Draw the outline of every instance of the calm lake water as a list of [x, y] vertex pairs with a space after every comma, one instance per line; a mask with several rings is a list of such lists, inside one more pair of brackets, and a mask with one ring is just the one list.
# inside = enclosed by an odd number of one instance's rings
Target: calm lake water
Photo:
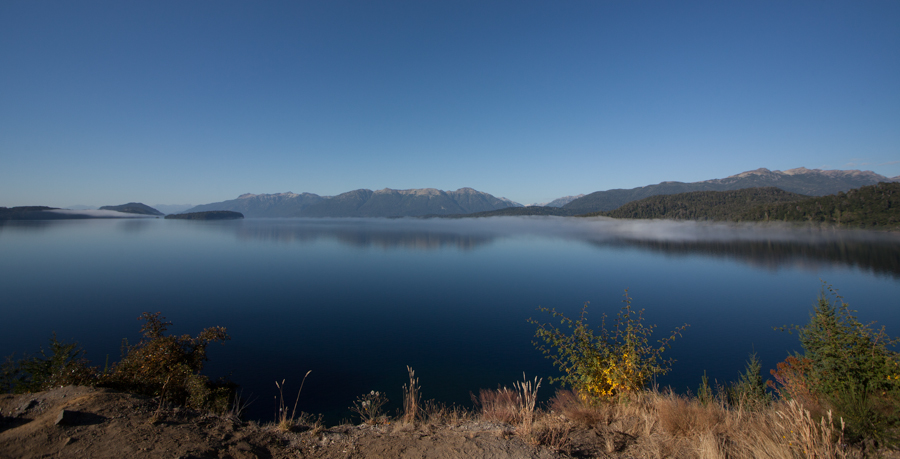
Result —
[[[159, 311], [175, 324], [170, 332], [195, 334], [207, 326], [224, 325], [233, 339], [223, 346], [213, 345], [205, 374], [231, 377], [251, 400], [249, 417], [268, 421], [274, 418], [275, 381], [285, 380], [291, 401], [305, 372], [312, 370], [300, 399], [300, 410], [326, 414], [333, 423], [347, 417], [354, 398], [372, 389], [387, 392], [391, 409], [398, 409], [408, 364], [417, 371], [425, 398], [470, 406], [470, 392], [511, 384], [522, 377], [555, 375], [554, 367], [532, 345], [534, 327], [526, 319], [550, 320], [537, 307], [551, 307], [573, 316], [590, 300], [590, 317], [598, 324], [601, 314], [615, 315], [627, 288], [636, 308], [644, 308], [647, 323], [658, 325], [656, 337], [686, 322], [691, 325], [668, 353], [678, 361], [659, 383], [680, 391], [696, 388], [704, 371], [722, 384], [737, 379], [750, 352], [757, 351], [766, 372], [791, 352], [801, 350], [795, 336], [772, 330], [775, 326], [806, 323], [823, 280], [835, 286], [863, 321], [877, 321], [896, 337], [900, 332], [900, 237], [893, 235], [689, 223], [548, 218], [494, 218], [457, 220], [373, 219], [270, 219], [215, 222], [174, 221], [157, 219], [6, 222], [0, 225], [0, 355], [38, 351], [55, 331], [62, 340], [79, 342], [96, 365], [118, 360], [122, 338], [138, 341], [141, 312]], [[548, 398], [554, 389], [545, 380], [541, 393]]]

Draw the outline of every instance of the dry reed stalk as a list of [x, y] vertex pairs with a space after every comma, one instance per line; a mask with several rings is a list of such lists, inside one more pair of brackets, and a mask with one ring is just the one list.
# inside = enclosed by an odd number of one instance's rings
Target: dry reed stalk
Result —
[[527, 432], [531, 429], [534, 418], [534, 411], [537, 397], [537, 393], [541, 383], [542, 379], [535, 378], [534, 382], [528, 381], [523, 372], [523, 381], [513, 383], [518, 392], [518, 417], [521, 423], [523, 429]]
[[411, 367], [407, 366], [409, 377], [409, 384], [403, 386], [404, 396], [403, 404], [404, 409], [403, 422], [409, 424], [414, 424], [419, 414], [420, 408], [420, 398], [418, 380], [414, 375], [414, 371]]

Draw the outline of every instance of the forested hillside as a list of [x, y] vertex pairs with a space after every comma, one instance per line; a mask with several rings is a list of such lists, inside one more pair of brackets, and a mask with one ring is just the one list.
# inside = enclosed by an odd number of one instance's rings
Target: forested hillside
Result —
[[806, 199], [800, 202], [762, 205], [742, 213], [734, 220], [745, 221], [771, 221], [804, 222], [830, 224], [845, 227], [868, 229], [900, 229], [900, 183], [893, 182], [867, 186], [833, 195]]
[[822, 224], [848, 228], [887, 230], [900, 230], [900, 182], [877, 184], [822, 197], [809, 197], [784, 191], [773, 187], [744, 189], [732, 191], [705, 191], [655, 196], [629, 203], [613, 211], [597, 212], [580, 216], [605, 216], [614, 218], [643, 219], [704, 220], [758, 222], [775, 221]]
[[726, 191], [699, 191], [668, 195], [659, 195], [628, 203], [612, 211], [591, 213], [586, 216], [606, 216], [616, 218], [693, 220], [732, 220], [753, 208], [763, 204], [793, 202], [809, 198], [800, 194], [788, 192], [775, 187], [765, 187]]

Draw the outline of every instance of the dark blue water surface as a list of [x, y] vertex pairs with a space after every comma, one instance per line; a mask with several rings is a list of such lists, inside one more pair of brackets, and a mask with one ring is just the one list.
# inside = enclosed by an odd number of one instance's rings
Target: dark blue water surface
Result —
[[[397, 409], [407, 365], [414, 367], [426, 398], [469, 406], [471, 392], [511, 384], [523, 376], [554, 376], [554, 369], [532, 345], [534, 327], [526, 319], [550, 320], [535, 308], [550, 307], [574, 316], [588, 300], [592, 319], [617, 313], [626, 287], [636, 307], [645, 309], [646, 322], [658, 324], [657, 337], [686, 322], [691, 325], [668, 353], [678, 361], [659, 383], [682, 391], [697, 387], [703, 372], [721, 383], [736, 380], [752, 350], [759, 354], [766, 372], [791, 352], [800, 350], [796, 336], [772, 330], [776, 325], [805, 324], [823, 280], [835, 286], [863, 321], [876, 320], [895, 336], [900, 332], [900, 239], [895, 235], [686, 223], [548, 218], [494, 218], [457, 220], [373, 219], [271, 219], [213, 222], [150, 219], [8, 222], [0, 226], [0, 355], [38, 351], [55, 331], [62, 340], [79, 342], [97, 366], [118, 359], [122, 339], [139, 340], [139, 314], [157, 310], [174, 323], [170, 332], [195, 334], [207, 326], [226, 326], [233, 340], [212, 347], [205, 373], [212, 377], [227, 376], [242, 386], [244, 396], [254, 400], [247, 412], [252, 419], [271, 420], [274, 415], [275, 382], [285, 380], [292, 399], [306, 371], [312, 370], [300, 398], [300, 410], [326, 414], [332, 422], [351, 417], [347, 408], [359, 394], [373, 390], [385, 391]], [[542, 392], [546, 399], [553, 391], [545, 380]]]

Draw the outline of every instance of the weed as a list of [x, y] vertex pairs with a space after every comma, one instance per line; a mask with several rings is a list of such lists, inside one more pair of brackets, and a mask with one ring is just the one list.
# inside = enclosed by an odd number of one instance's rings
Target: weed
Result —
[[383, 393], [374, 390], [369, 393], [359, 396], [350, 409], [358, 414], [363, 422], [367, 424], [377, 424], [386, 420], [382, 410], [388, 399]]
[[305, 375], [301, 383], [293, 408], [288, 416], [288, 410], [283, 393], [284, 384], [286, 380], [284, 380], [279, 384], [276, 380], [275, 384], [279, 391], [278, 404], [278, 413], [276, 417], [276, 426], [278, 430], [284, 432], [292, 430], [297, 424], [295, 420], [296, 416], [296, 411], [299, 400], [299, 397], [306, 379], [311, 372], [310, 369]]

